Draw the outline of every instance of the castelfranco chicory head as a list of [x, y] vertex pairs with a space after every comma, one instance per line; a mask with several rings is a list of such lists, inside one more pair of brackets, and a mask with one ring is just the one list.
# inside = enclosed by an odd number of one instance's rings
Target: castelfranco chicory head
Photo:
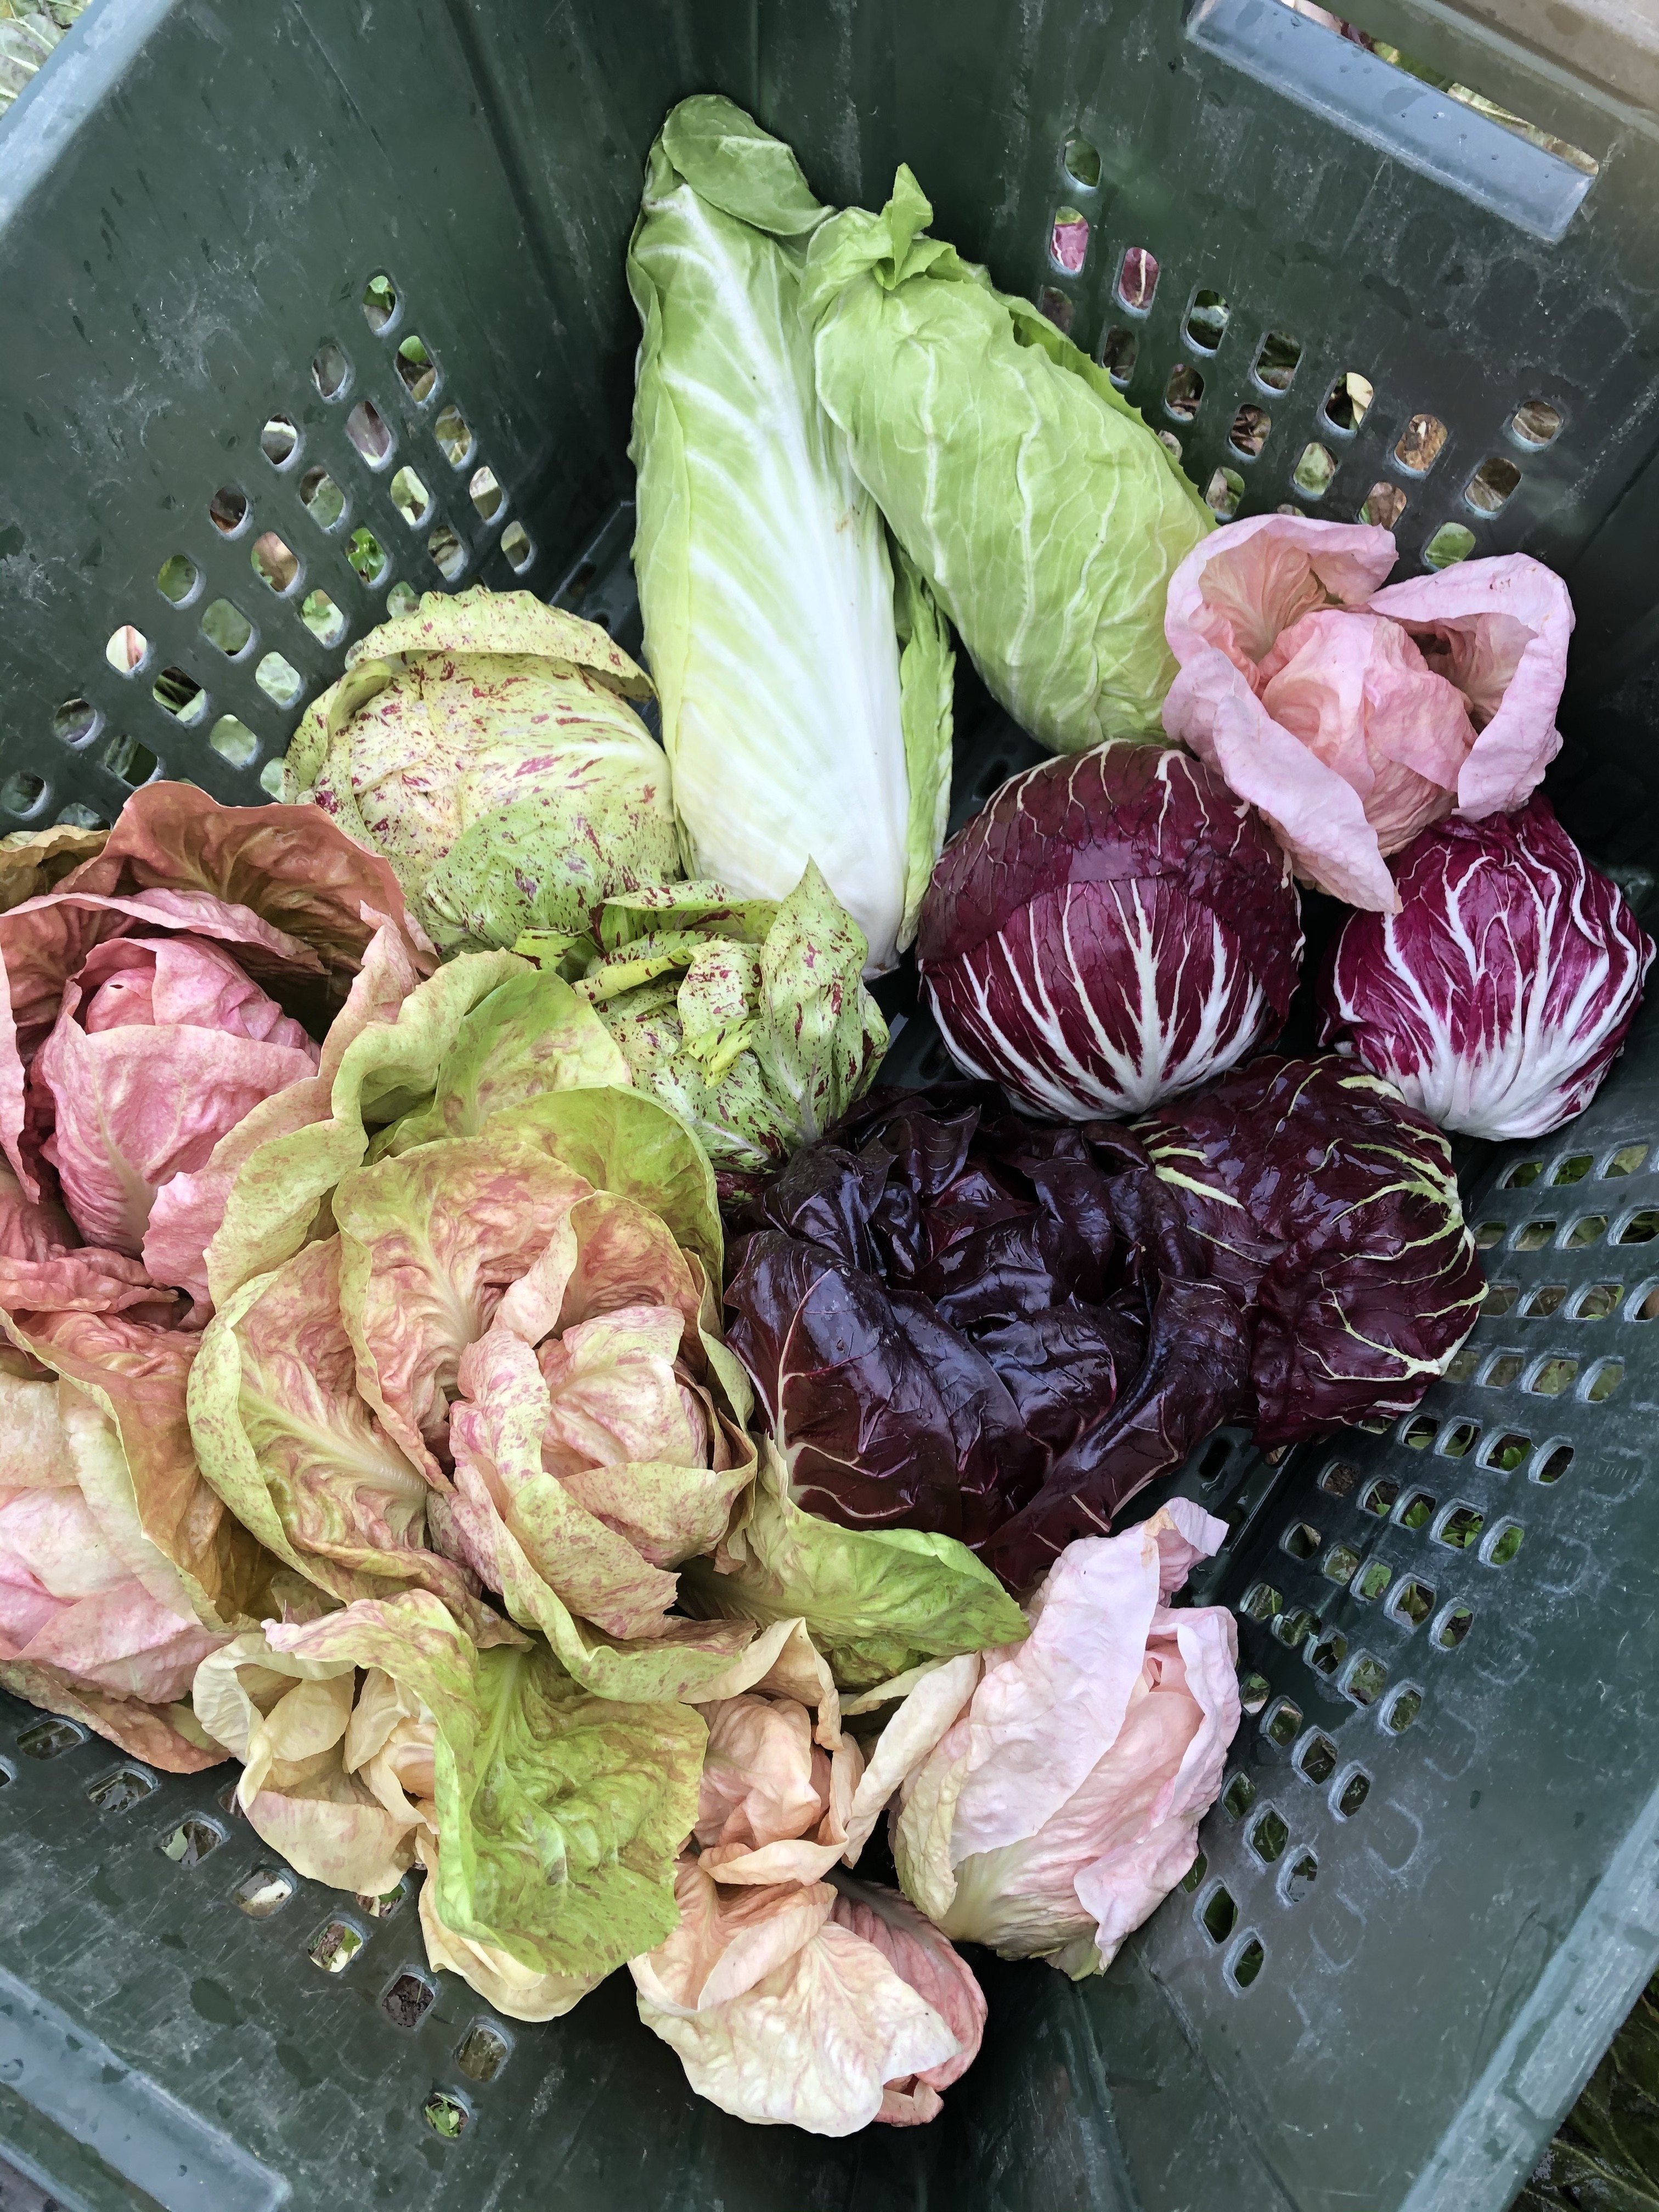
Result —
[[1258, 814], [1200, 762], [1181, 751], [1115, 743], [1073, 759], [1046, 763], [1010, 780], [951, 842], [937, 867], [924, 907], [916, 952], [925, 989], [952, 1056], [969, 1073], [1002, 1083], [1017, 1103], [1040, 1115], [1073, 1120], [1131, 1115], [1212, 1080], [1284, 1024], [1296, 985], [1302, 945], [1298, 902], [1287, 857]]
[[1321, 1039], [1385, 1078], [1441, 1127], [1497, 1140], [1534, 1137], [1556, 1128], [1586, 1107], [1620, 1051], [1638, 1009], [1655, 948], [1617, 886], [1590, 867], [1540, 794], [1519, 812], [1474, 823], [1453, 818], [1423, 834], [1394, 862], [1400, 912], [1351, 915], [1334, 943], [1320, 984]]
[[1483, 1274], [1462, 1211], [1447, 1139], [1388, 1082], [1335, 1056], [1306, 1060], [1262, 1058], [1236, 1072], [1198, 1098], [1168, 1107], [1137, 1125], [1137, 1133], [1207, 1254], [1210, 1268], [1249, 1311], [1255, 1332], [1249, 1372], [1256, 1439], [1266, 1447], [1318, 1436], [1373, 1413], [1400, 1414], [1414, 1407], [1474, 1325], [1484, 1293]]
[[680, 871], [667, 760], [629, 702], [651, 697], [651, 682], [602, 629], [520, 592], [494, 594], [481, 586], [456, 595], [425, 594], [417, 612], [390, 620], [351, 647], [345, 674], [307, 709], [284, 763], [284, 796], [314, 803], [395, 868], [416, 915], [443, 951], [510, 945], [525, 929], [586, 929], [605, 896], [677, 878]]

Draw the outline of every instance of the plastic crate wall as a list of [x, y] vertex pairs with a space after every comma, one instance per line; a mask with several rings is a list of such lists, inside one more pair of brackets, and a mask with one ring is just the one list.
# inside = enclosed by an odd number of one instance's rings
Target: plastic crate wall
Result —
[[[1200, 484], [1231, 469], [1245, 513], [1285, 503], [1351, 519], [1378, 483], [1400, 494], [1407, 568], [1447, 520], [1486, 550], [1534, 550], [1569, 574], [1582, 615], [1565, 785], [1593, 801], [1612, 718], [1622, 714], [1621, 857], [1654, 862], [1642, 715], [1653, 617], [1654, 124], [1428, 0], [1376, 6], [1366, 25], [1589, 152], [1601, 172], [1555, 237], [1571, 179], [1516, 155], [1516, 140], [1268, 0], [1064, 0], [520, 5], [100, 0], [0, 132], [0, 379], [13, 431], [0, 466], [0, 829], [116, 810], [133, 779], [165, 771], [252, 801], [298, 717], [394, 587], [522, 583], [628, 629], [625, 440], [635, 328], [622, 271], [646, 146], [674, 98], [720, 88], [790, 138], [825, 198], [879, 202], [903, 158], [935, 199], [938, 228], [1116, 362]], [[1187, 1478], [1234, 1526], [1206, 1587], [1244, 1607], [1243, 1662], [1261, 1682], [1195, 1889], [1172, 1900], [1102, 1984], [995, 1966], [988, 2049], [936, 2129], [832, 2147], [742, 2129], [692, 2100], [616, 1985], [544, 2030], [498, 2024], [512, 2062], [480, 2086], [457, 2057], [480, 2006], [447, 1976], [383, 2005], [420, 1960], [405, 1913], [379, 1923], [310, 1887], [270, 1920], [249, 1920], [232, 1893], [263, 1861], [209, 1778], [97, 1796], [119, 1760], [93, 1741], [35, 1760], [0, 1732], [11, 2070], [0, 2078], [0, 2136], [68, 2203], [334, 2205], [344, 2187], [452, 2204], [894, 2205], [1327, 2208], [1504, 2204], [1659, 1950], [1653, 1871], [1659, 1771], [1641, 1727], [1659, 1652], [1659, 1498], [1645, 1479], [1656, 1381], [1641, 1250], [1659, 1216], [1659, 1047], [1650, 1022], [1593, 1111], [1557, 1146], [1499, 1159], [1469, 1191], [1514, 1302], [1481, 1321], [1468, 1373], [1432, 1392], [1421, 1420], [1270, 1468], [1231, 1439]], [[330, 1916], [366, 1939], [335, 1978], [306, 1955]], [[1466, 489], [1494, 458], [1520, 474], [1495, 512]], [[161, 1847], [191, 1818], [224, 1841], [180, 1864]], [[1351, 429], [1327, 403], [1350, 371], [1375, 395]], [[1060, 210], [1089, 226], [1079, 269], [1051, 252]], [[250, 632], [228, 654], [201, 627], [224, 600]], [[1270, 331], [1297, 349], [1288, 383], [1255, 374]], [[1559, 418], [1541, 446], [1510, 428], [1529, 402]], [[456, 2141], [422, 2116], [434, 2093], [468, 2116]], [[1333, 465], [1317, 498], [1296, 481], [1310, 444]]]

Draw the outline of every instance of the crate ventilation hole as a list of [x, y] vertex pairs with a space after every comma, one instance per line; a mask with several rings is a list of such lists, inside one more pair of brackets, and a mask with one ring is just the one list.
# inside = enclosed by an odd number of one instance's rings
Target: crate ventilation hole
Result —
[[[187, 774], [204, 744], [268, 796], [279, 795], [282, 757], [304, 702], [334, 679], [346, 644], [387, 617], [414, 611], [422, 590], [456, 587], [495, 549], [517, 578], [533, 568], [537, 551], [522, 523], [509, 516], [507, 495], [422, 338], [410, 329], [393, 280], [380, 272], [362, 294], [369, 349], [356, 361], [336, 338], [323, 339], [311, 364], [309, 383], [331, 411], [304, 428], [301, 403], [264, 420], [246, 481], [223, 484], [208, 503], [199, 552], [168, 551], [154, 578], [161, 607], [112, 631], [103, 657], [132, 692], [107, 712], [81, 696], [63, 702], [50, 720], [55, 742], [77, 756], [76, 783], [95, 793], [58, 805], [52, 771], [15, 770], [0, 786], [0, 827], [107, 826], [131, 790], [171, 774]], [[366, 379], [379, 387], [382, 402], [356, 387]], [[364, 605], [365, 592], [384, 599], [384, 607]]]
[[[1389, 1459], [1364, 1468], [1338, 1448], [1322, 1461], [1304, 1506], [1281, 1520], [1275, 1547], [1279, 1565], [1262, 1568], [1237, 1608], [1248, 1638], [1264, 1639], [1240, 1668], [1241, 1705], [1255, 1729], [1255, 1764], [1233, 1771], [1204, 1829], [1212, 1862], [1224, 1837], [1237, 1838], [1221, 1874], [1201, 1854], [1186, 1879], [1200, 1935], [1229, 1973], [1243, 1942], [1243, 1887], [1268, 1869], [1281, 1905], [1307, 1895], [1318, 1875], [1314, 1816], [1340, 1824], [1360, 1817], [1374, 1779], [1364, 1762], [1346, 1757], [1334, 1738], [1340, 1723], [1310, 1719], [1339, 1699], [1356, 1722], [1372, 1713], [1386, 1741], [1405, 1737], [1424, 1714], [1440, 1667], [1480, 1639], [1483, 1601], [1521, 1558], [1528, 1541], [1528, 1485], [1553, 1489], [1574, 1467], [1574, 1440], [1549, 1430], [1556, 1406], [1585, 1418], [1623, 1386], [1626, 1364], [1606, 1336], [1577, 1335], [1585, 1324], [1641, 1325], [1659, 1316], [1659, 1279], [1605, 1274], [1607, 1253], [1659, 1240], [1659, 1205], [1643, 1206], [1641, 1188], [1620, 1200], [1620, 1185], [1659, 1164], [1647, 1143], [1627, 1141], [1605, 1150], [1520, 1158], [1503, 1174], [1500, 1190], [1519, 1193], [1513, 1218], [1479, 1222], [1476, 1243], [1504, 1258], [1504, 1270], [1490, 1283], [1482, 1319], [1564, 1327], [1567, 1340], [1529, 1346], [1470, 1340], [1452, 1360], [1443, 1386], [1513, 1394], [1514, 1412], [1434, 1403], [1393, 1422], [1377, 1418], [1359, 1425], [1391, 1441]], [[1528, 1284], [1506, 1272], [1508, 1253], [1528, 1260], [1551, 1279]], [[1536, 1191], [1571, 1193], [1580, 1203], [1536, 1207]], [[1304, 1692], [1285, 1671], [1298, 1661], [1314, 1679]], [[1285, 1795], [1277, 1776], [1285, 1771], [1304, 1788]], [[1342, 1627], [1331, 1617], [1346, 1593]], [[1571, 1281], [1575, 1263], [1589, 1279]]]
[[[1101, 188], [1101, 155], [1085, 138], [1072, 137], [1060, 152], [1058, 200], [1048, 222], [1036, 295], [1038, 309], [1064, 333], [1085, 343], [1079, 316], [1105, 282], [1106, 302], [1093, 356], [1184, 465], [1201, 417], [1207, 431], [1229, 424], [1203, 492], [1207, 504], [1224, 522], [1278, 501], [1280, 513], [1311, 513], [1395, 529], [1413, 506], [1425, 526], [1440, 517], [1419, 549], [1424, 567], [1443, 568], [1476, 551], [1479, 527], [1503, 513], [1524, 484], [1526, 460], [1551, 447], [1563, 428], [1563, 410], [1547, 397], [1526, 398], [1498, 426], [1492, 450], [1462, 465], [1449, 492], [1442, 493], [1437, 471], [1450, 438], [1441, 418], [1377, 387], [1366, 365], [1337, 359], [1315, 378], [1300, 337], [1250, 316], [1214, 289], [1200, 283], [1182, 298], [1173, 273], [1146, 244], [1104, 240], [1086, 210]], [[1205, 437], [1206, 458], [1217, 453], [1217, 438]]]
[[[181, 1875], [210, 1882], [207, 1891], [197, 1893], [205, 1910], [232, 1912], [222, 1939], [234, 1940], [234, 1916], [257, 1925], [286, 1912], [301, 1889], [301, 1879], [288, 1865], [258, 1860], [218, 1888], [196, 1871], [229, 1843], [240, 1822], [234, 1781], [216, 1792], [214, 1812], [190, 1811], [152, 1832], [152, 1844]], [[456, 2141], [476, 2120], [475, 2094], [489, 2088], [507, 2067], [515, 2047], [509, 2026], [475, 2010], [459, 2038], [444, 2053], [443, 2069], [453, 2071], [453, 2086], [415, 2089], [413, 2107], [440, 2138]], [[301, 1922], [290, 1937], [311, 1967], [332, 1980], [354, 1970], [372, 1940], [374, 1924], [392, 1920], [412, 1896], [419, 1875], [410, 1873], [385, 1895], [357, 1897], [348, 1914], [331, 1910], [319, 1923]], [[441, 1980], [422, 1965], [394, 1964], [395, 1949], [377, 2003], [381, 2016], [398, 2033], [445, 2033], [445, 2014], [435, 2008]], [[131, 1759], [100, 1768], [83, 1787], [87, 1801], [117, 1826], [167, 1785], [181, 1786]], [[76, 1722], [39, 1714], [16, 1731], [14, 1744], [26, 1762], [50, 1762], [82, 1743], [105, 1753], [111, 1748]], [[17, 1781], [19, 1768], [9, 1758], [0, 1757], [0, 1789]], [[132, 1840], [145, 1849], [142, 1828]]]

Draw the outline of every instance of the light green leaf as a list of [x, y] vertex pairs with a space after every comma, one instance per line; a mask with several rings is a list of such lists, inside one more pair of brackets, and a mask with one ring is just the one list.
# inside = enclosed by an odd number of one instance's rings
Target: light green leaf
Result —
[[388, 1133], [384, 1149], [396, 1153], [443, 1136], [475, 1136], [491, 1115], [550, 1091], [629, 1083], [627, 1063], [590, 1003], [557, 974], [514, 963], [514, 970], [464, 1014], [438, 1071], [430, 1103], [402, 1118]]
[[793, 1504], [775, 1447], [766, 1441], [748, 1508], [716, 1557], [692, 1561], [683, 1572], [683, 1587], [707, 1610], [768, 1622], [799, 1616], [844, 1689], [867, 1689], [929, 1658], [951, 1656], [1024, 1639], [1028, 1623], [1015, 1601], [965, 1547], [942, 1534], [901, 1529], [850, 1530], [809, 1514]]
[[484, 1134], [524, 1133], [596, 1188], [632, 1200], [661, 1219], [681, 1247], [696, 1255], [712, 1284], [723, 1281], [723, 1241], [713, 1173], [701, 1148], [684, 1122], [665, 1106], [636, 1091], [602, 1086], [544, 1094], [493, 1116]]
[[659, 1943], [678, 1923], [672, 1877], [675, 1856], [696, 1818], [706, 1729], [687, 1705], [599, 1699], [574, 1682], [545, 1645], [479, 1650], [434, 1597], [414, 1594], [394, 1601], [358, 1604], [300, 1628], [272, 1627], [271, 1644], [315, 1659], [339, 1658], [381, 1668], [434, 1716], [438, 1732], [434, 1764], [440, 1844], [437, 1906], [444, 1926], [459, 1936], [500, 1948], [536, 1972], [592, 1978]]
[[896, 625], [901, 646], [901, 705], [910, 798], [908, 823], [905, 907], [901, 943], [914, 941], [922, 902], [944, 843], [948, 820], [951, 775], [955, 659], [948, 623], [919, 570], [896, 541], [892, 541]]
[[1118, 394], [1109, 375], [1026, 301], [997, 293], [984, 271], [924, 232], [933, 210], [909, 170], [902, 167], [883, 211], [848, 209], [814, 233], [801, 285], [800, 310], [812, 341], [817, 398], [848, 442], [856, 475], [951, 619], [989, 689], [1022, 726], [1056, 751], [1084, 750], [1111, 738], [1161, 738], [1160, 706], [1176, 671], [1162, 629], [1171, 573], [1214, 521], [1165, 448]]
[[853, 471], [845, 444], [818, 404], [797, 300], [802, 242], [824, 218], [788, 149], [726, 100], [699, 94], [674, 109], [652, 152], [628, 263], [629, 287], [643, 325], [630, 452], [638, 470], [635, 566], [689, 873], [714, 876], [736, 899], [782, 897], [813, 860], [865, 933], [873, 971], [891, 968], [903, 943], [912, 809], [890, 562], [879, 511]]
[[374, 1021], [351, 1040], [335, 1073], [326, 1119], [269, 1139], [239, 1164], [221, 1225], [206, 1250], [207, 1274], [214, 1304], [221, 1306], [237, 1287], [291, 1258], [312, 1233], [322, 1202], [343, 1176], [362, 1164], [368, 1145], [370, 1123], [392, 1121], [430, 1092], [466, 1013], [498, 986], [525, 972], [524, 964], [505, 951], [462, 957], [447, 965], [404, 998], [394, 1021]]

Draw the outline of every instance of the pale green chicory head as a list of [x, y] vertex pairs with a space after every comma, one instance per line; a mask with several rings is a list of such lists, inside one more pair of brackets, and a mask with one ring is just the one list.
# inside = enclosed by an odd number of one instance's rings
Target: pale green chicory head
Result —
[[651, 683], [603, 630], [521, 592], [495, 595], [480, 586], [458, 595], [426, 594], [417, 613], [386, 623], [354, 647], [347, 672], [307, 709], [285, 762], [284, 797], [313, 801], [394, 866], [414, 909], [442, 951], [510, 945], [526, 928], [583, 928], [606, 895], [675, 878], [681, 872], [666, 758], [628, 702], [651, 696]]
[[899, 168], [890, 203], [879, 214], [850, 208], [814, 230], [800, 283], [800, 313], [811, 338], [817, 398], [846, 441], [857, 477], [955, 624], [988, 688], [1024, 727], [1057, 752], [1082, 751], [1111, 738], [1162, 738], [1159, 708], [1176, 672], [1162, 627], [1170, 574], [1212, 525], [1212, 518], [1172, 458], [1098, 367], [1028, 301], [995, 291], [985, 270], [924, 231], [933, 210], [908, 167]]
[[921, 900], [942, 842], [950, 781], [952, 652], [946, 626], [924, 580], [889, 548], [880, 510], [854, 472], [845, 441], [818, 404], [797, 295], [807, 240], [826, 217], [789, 150], [726, 99], [699, 94], [673, 109], [650, 154], [641, 212], [628, 252], [629, 283], [643, 325], [630, 451], [639, 472], [635, 569], [689, 866], [747, 896], [783, 899], [813, 860], [865, 934], [872, 972], [887, 970], [914, 936]]

